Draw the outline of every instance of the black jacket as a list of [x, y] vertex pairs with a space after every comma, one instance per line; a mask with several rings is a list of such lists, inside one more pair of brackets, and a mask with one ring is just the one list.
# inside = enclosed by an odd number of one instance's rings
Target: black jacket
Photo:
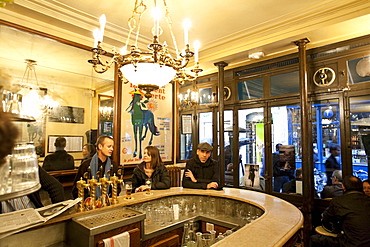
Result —
[[43, 163], [43, 168], [47, 171], [67, 170], [68, 170], [74, 169], [74, 160], [73, 156], [69, 155], [65, 150], [58, 150], [54, 153], [46, 156]]
[[[184, 188], [207, 189], [207, 184], [211, 183], [212, 182], [216, 182], [221, 186], [219, 183], [218, 174], [218, 166], [217, 161], [210, 158], [204, 163], [200, 161], [198, 156], [196, 156], [186, 162], [186, 167], [184, 172], [182, 185]], [[197, 182], [196, 183], [192, 182], [190, 178], [189, 177], [185, 177], [185, 173], [188, 169], [191, 170], [194, 176], [197, 180]]]
[[321, 193], [321, 197], [322, 199], [327, 198], [332, 198], [337, 197], [343, 195], [344, 191], [343, 192], [342, 184], [334, 184], [330, 185], [326, 185]]
[[367, 197], [363, 192], [351, 190], [353, 191], [347, 191], [341, 196], [332, 199], [328, 208], [324, 211], [322, 221], [324, 227], [335, 232], [344, 231], [338, 235], [339, 246], [348, 247], [366, 247], [370, 246], [370, 197]]
[[[171, 179], [169, 173], [167, 169], [164, 165], [158, 165], [152, 174], [151, 179], [152, 177], [152, 183], [151, 188], [155, 190], [156, 189], [169, 189], [171, 185]], [[145, 162], [142, 162], [134, 169], [133, 174], [131, 178], [132, 183], [133, 191], [142, 185], [145, 185], [145, 178], [149, 178], [145, 173], [144, 169], [145, 165]]]

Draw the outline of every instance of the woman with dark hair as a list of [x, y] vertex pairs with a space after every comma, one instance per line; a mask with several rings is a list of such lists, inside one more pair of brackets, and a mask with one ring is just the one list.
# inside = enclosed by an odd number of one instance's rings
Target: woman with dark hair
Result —
[[86, 160], [93, 157], [96, 151], [96, 149], [94, 145], [92, 144], [84, 144], [82, 149], [83, 159], [82, 158], [81, 163]]
[[146, 179], [151, 178], [151, 189], [168, 189], [171, 185], [171, 181], [169, 173], [167, 169], [163, 164], [158, 148], [151, 146], [147, 146], [144, 150], [143, 159], [142, 163], [138, 164], [136, 168], [134, 169], [133, 174], [131, 178], [132, 183], [133, 191], [138, 192], [146, 190]]

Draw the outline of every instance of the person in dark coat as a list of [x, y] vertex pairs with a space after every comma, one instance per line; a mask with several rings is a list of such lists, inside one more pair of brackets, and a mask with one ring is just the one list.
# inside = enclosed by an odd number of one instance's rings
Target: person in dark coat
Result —
[[134, 169], [133, 174], [131, 178], [132, 183], [133, 191], [136, 192], [144, 191], [146, 187], [146, 179], [151, 178], [151, 189], [155, 190], [164, 189], [169, 189], [171, 185], [171, 179], [169, 173], [167, 169], [163, 164], [158, 148], [153, 146], [147, 146], [144, 150], [143, 159], [142, 163], [138, 164], [136, 168]]
[[329, 150], [331, 154], [327, 159], [325, 163], [326, 174], [327, 178], [327, 185], [331, 185], [332, 183], [331, 178], [334, 170], [341, 170], [341, 166], [338, 162], [336, 158], [336, 157], [340, 155], [340, 149], [336, 144], [335, 146], [334, 144], [330, 146]]
[[[124, 175], [119, 171], [122, 168], [114, 162], [111, 161], [111, 157], [114, 147], [114, 142], [112, 137], [102, 135], [98, 137], [96, 144], [97, 151], [92, 158], [86, 160], [79, 166], [74, 182], [74, 186], [72, 189], [72, 197], [77, 199], [78, 195], [77, 182], [81, 179], [87, 180], [93, 177], [98, 180], [106, 176], [109, 180], [112, 175], [120, 176]], [[89, 190], [85, 189], [85, 199], [88, 195], [88, 191]], [[100, 194], [97, 189], [96, 195], [98, 199]], [[118, 186], [118, 195], [122, 187]]]
[[[6, 165], [5, 159], [7, 155], [11, 154], [16, 142], [19, 132], [17, 128], [4, 113], [0, 111], [0, 143], [3, 143], [0, 146], [0, 167]], [[49, 195], [52, 202], [53, 203], [64, 201], [64, 190], [62, 185], [52, 176], [47, 173], [42, 167], [38, 166], [39, 170], [39, 178], [42, 189], [46, 191]], [[30, 202], [30, 205], [26, 205], [21, 208], [13, 207], [18, 203], [15, 201], [24, 201], [20, 197], [2, 201], [0, 203], [0, 213], [4, 213], [27, 208], [29, 207], [34, 208], [39, 208], [44, 206], [41, 201], [39, 191], [35, 191], [37, 192], [32, 193], [27, 196], [21, 196], [27, 199], [26, 200]]]
[[54, 146], [56, 147], [56, 151], [52, 154], [46, 156], [43, 163], [43, 168], [47, 171], [68, 170], [74, 169], [74, 160], [73, 156], [69, 154], [65, 151], [66, 143], [66, 139], [63, 137], [58, 137], [55, 141]]
[[365, 247], [370, 246], [370, 215], [369, 211], [370, 207], [370, 197], [366, 196], [363, 191], [362, 182], [359, 178], [352, 176], [346, 176], [343, 181], [344, 195], [332, 199], [328, 208], [322, 213], [322, 225], [324, 229], [330, 232], [337, 233], [337, 237], [333, 237], [321, 235], [315, 235], [311, 236], [309, 246], [314, 247], [334, 246], [357, 247]]
[[199, 144], [197, 148], [197, 156], [194, 157], [186, 162], [186, 166], [183, 178], [182, 184], [184, 188], [205, 189], [219, 189], [218, 166], [217, 162], [211, 158], [211, 154], [213, 147], [208, 143], [204, 142]]
[[330, 185], [326, 185], [321, 193], [321, 197], [322, 199], [329, 198], [333, 198], [338, 196], [343, 195], [344, 192], [342, 186], [342, 171], [340, 170], [335, 170], [332, 175], [331, 180], [332, 180], [332, 184]]

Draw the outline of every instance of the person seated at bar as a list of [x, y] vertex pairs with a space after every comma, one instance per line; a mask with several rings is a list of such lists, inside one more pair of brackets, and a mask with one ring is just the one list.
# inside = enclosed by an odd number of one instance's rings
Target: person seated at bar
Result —
[[218, 189], [219, 187], [218, 170], [218, 166], [217, 162], [211, 158], [211, 154], [213, 147], [208, 143], [204, 142], [197, 145], [197, 156], [194, 157], [186, 162], [185, 172], [184, 172], [182, 184], [184, 188], [205, 189]]
[[92, 144], [84, 144], [82, 150], [83, 160], [82, 158], [81, 163], [86, 160], [93, 157], [96, 151], [96, 149], [94, 145]]
[[285, 193], [297, 193], [296, 188], [296, 181], [302, 181], [302, 168], [298, 168], [297, 170], [296, 168], [296, 177], [294, 178], [290, 181], [283, 184], [282, 192]]
[[[118, 173], [119, 166], [112, 162], [110, 158], [112, 154], [114, 146], [114, 142], [112, 137], [107, 136], [99, 136], [96, 145], [97, 151], [93, 157], [83, 162], [79, 167], [74, 181], [74, 185], [72, 190], [72, 194], [73, 198], [77, 198], [78, 194], [78, 190], [76, 184], [80, 179], [90, 179], [93, 177], [98, 180], [105, 176], [109, 179], [113, 175]], [[85, 190], [85, 197], [87, 197], [87, 190]], [[120, 191], [120, 185], [118, 188], [118, 195]], [[100, 197], [99, 193], [97, 193], [97, 197]]]
[[368, 179], [366, 180], [364, 180], [363, 183], [363, 189], [364, 193], [368, 196], [370, 196], [370, 180]]
[[329, 150], [331, 154], [327, 159], [325, 163], [326, 174], [327, 178], [327, 185], [331, 185], [332, 183], [331, 179], [333, 171], [336, 170], [341, 170], [341, 166], [337, 160], [336, 157], [339, 156], [341, 151], [340, 150], [339, 146], [336, 144], [331, 144], [329, 148]]
[[56, 149], [56, 151], [52, 154], [46, 156], [43, 163], [43, 168], [47, 171], [68, 170], [74, 169], [74, 159], [72, 155], [68, 154], [65, 150], [66, 144], [66, 140], [65, 138], [60, 136], [55, 141], [54, 145]]
[[[0, 111], [0, 142], [3, 145], [0, 145], [0, 167], [7, 164], [5, 162], [5, 157], [10, 154], [11, 154], [18, 136], [19, 132], [17, 128], [10, 120], [5, 114]], [[26, 196], [23, 196], [6, 200], [0, 202], [0, 213], [5, 213], [28, 208], [39, 208], [44, 206], [41, 201], [39, 190], [33, 193]], [[43, 168], [39, 166], [39, 176], [41, 187], [41, 189], [47, 191], [49, 195], [52, 202], [53, 203], [64, 201], [64, 190], [62, 185], [52, 176], [47, 173]]]
[[41, 189], [28, 195], [15, 198], [7, 200], [1, 201], [0, 205], [0, 209], [1, 213], [5, 213], [23, 209], [30, 208], [41, 208], [47, 205], [43, 205], [40, 195], [40, 190], [43, 190], [47, 192], [49, 196], [52, 203], [56, 203], [64, 201], [64, 189], [61, 183], [55, 178], [49, 174], [43, 168], [39, 166], [39, 177], [40, 181]]
[[330, 185], [326, 185], [321, 193], [321, 197], [322, 199], [329, 198], [333, 198], [338, 196], [343, 195], [342, 180], [342, 171], [340, 170], [335, 170], [332, 175], [331, 180], [332, 178], [332, 184]]
[[325, 230], [329, 232], [338, 233], [337, 237], [326, 236], [322, 235], [315, 235], [311, 236], [309, 246], [313, 247], [336, 246], [357, 247], [364, 246], [370, 246], [370, 216], [369, 212], [370, 206], [370, 198], [364, 194], [363, 189], [362, 182], [359, 178], [352, 176], [346, 176], [343, 181], [343, 185], [344, 194], [332, 199], [328, 208], [322, 213], [322, 225]]
[[133, 191], [138, 192], [144, 191], [146, 188], [146, 179], [151, 178], [151, 189], [169, 189], [171, 185], [171, 179], [169, 173], [167, 169], [164, 165], [160, 156], [160, 153], [157, 147], [151, 146], [147, 146], [144, 150], [142, 162], [134, 169], [133, 174], [131, 178], [132, 183]]

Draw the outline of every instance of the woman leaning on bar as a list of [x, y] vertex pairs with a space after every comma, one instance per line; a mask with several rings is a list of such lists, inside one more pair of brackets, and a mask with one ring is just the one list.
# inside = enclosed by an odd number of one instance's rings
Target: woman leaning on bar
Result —
[[131, 179], [132, 183], [133, 191], [136, 192], [144, 191], [146, 188], [146, 179], [151, 178], [151, 189], [168, 189], [171, 185], [171, 181], [169, 173], [167, 169], [164, 165], [160, 156], [158, 148], [151, 146], [147, 146], [144, 150], [143, 158], [141, 163], [137, 165], [133, 172]]

